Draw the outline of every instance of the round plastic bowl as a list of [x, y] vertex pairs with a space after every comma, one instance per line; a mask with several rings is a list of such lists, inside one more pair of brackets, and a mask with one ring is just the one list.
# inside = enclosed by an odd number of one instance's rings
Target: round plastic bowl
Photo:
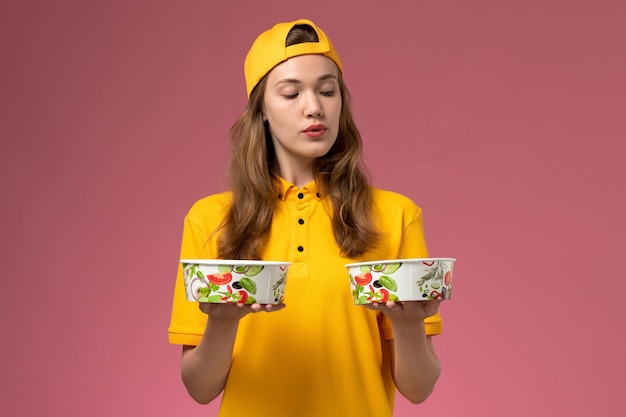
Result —
[[187, 300], [192, 301], [214, 303], [277, 304], [283, 301], [287, 277], [287, 273], [290, 263], [286, 262], [230, 260], [180, 259], [183, 268], [186, 296]]
[[452, 281], [455, 258], [419, 258], [417, 259], [406, 259], [390, 260], [355, 263], [345, 265], [348, 270], [350, 283], [355, 304], [382, 303], [389, 301], [405, 301], [444, 300], [450, 299], [452, 295]]

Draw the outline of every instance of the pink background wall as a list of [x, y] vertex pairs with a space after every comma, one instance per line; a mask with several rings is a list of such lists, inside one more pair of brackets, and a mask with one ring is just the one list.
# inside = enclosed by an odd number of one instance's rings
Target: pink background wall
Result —
[[445, 369], [433, 396], [419, 407], [398, 399], [396, 415], [453, 416], [623, 416], [626, 310], [620, 298], [626, 289], [622, 262], [625, 243], [626, 115], [626, 7], [622, 1], [527, 0], [523, 1], [284, 1], [121, 1], [3, 1], [0, 7], [1, 79], [0, 94], [1, 246], [0, 331], [2, 336], [0, 408], [6, 416], [215, 416], [217, 405], [194, 405], [178, 379], [180, 349], [167, 344], [166, 333], [183, 217], [194, 200], [221, 189], [227, 130], [245, 104], [242, 59], [255, 34], [281, 20], [310, 17], [328, 31], [342, 56], [375, 185], [405, 193], [423, 207], [432, 256], [457, 256], [455, 298], [442, 306], [446, 332], [435, 341]]

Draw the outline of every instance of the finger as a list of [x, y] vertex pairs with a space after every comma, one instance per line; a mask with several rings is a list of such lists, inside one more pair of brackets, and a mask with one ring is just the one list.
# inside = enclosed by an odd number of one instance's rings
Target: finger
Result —
[[266, 311], [277, 311], [282, 309], [286, 307], [287, 306], [283, 303], [278, 303], [280, 304], [269, 304], [265, 305]]
[[209, 312], [210, 307], [209, 303], [201, 302], [199, 304], [199, 308], [203, 313], [208, 314]]
[[431, 300], [433, 301], [426, 306], [426, 310], [430, 313], [434, 314], [437, 312], [442, 301], [440, 300]]
[[282, 309], [287, 306], [283, 303], [277, 304], [266, 304], [254, 303], [248, 306], [252, 313], [265, 311], [268, 312], [277, 311]]

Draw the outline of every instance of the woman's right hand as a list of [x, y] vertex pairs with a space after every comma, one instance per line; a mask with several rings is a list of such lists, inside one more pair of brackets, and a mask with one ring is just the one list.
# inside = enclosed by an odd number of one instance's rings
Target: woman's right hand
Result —
[[199, 303], [200, 310], [209, 316], [204, 334], [198, 346], [184, 346], [182, 355], [181, 372], [182, 379], [189, 393], [197, 402], [205, 404], [216, 398], [222, 391], [225, 385], [231, 365], [233, 349], [237, 330], [240, 319], [248, 314], [262, 312], [271, 312], [278, 311], [285, 307], [285, 304], [266, 304], [262, 305], [257, 303], [248, 305], [223, 303]]
[[257, 303], [249, 304], [213, 303], [205, 303], [201, 302], [199, 305], [200, 310], [211, 317], [212, 320], [225, 322], [232, 321], [238, 321], [249, 313], [270, 312], [278, 311], [286, 307], [285, 303], [277, 304], [261, 304]]

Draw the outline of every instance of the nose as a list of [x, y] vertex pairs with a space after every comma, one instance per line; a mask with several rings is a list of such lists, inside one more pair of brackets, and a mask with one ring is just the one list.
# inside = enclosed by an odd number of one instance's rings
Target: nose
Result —
[[315, 92], [310, 92], [307, 96], [305, 100], [305, 113], [308, 118], [320, 118], [323, 113], [323, 109], [322, 104], [319, 98]]

